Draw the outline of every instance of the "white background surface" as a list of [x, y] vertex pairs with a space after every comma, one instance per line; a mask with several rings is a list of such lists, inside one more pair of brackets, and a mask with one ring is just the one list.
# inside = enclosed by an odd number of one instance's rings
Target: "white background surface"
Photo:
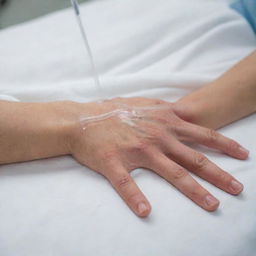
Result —
[[[223, 155], [203, 150], [209, 158], [244, 183], [245, 191], [238, 197], [233, 197], [203, 181], [198, 180], [221, 201], [220, 209], [214, 213], [205, 212], [181, 194], [160, 177], [146, 170], [135, 170], [132, 175], [154, 207], [151, 216], [146, 219], [140, 219], [131, 212], [104, 178], [77, 163], [70, 157], [62, 157], [25, 163], [0, 166], [0, 256], [67, 256], [71, 255], [124, 256], [171, 256], [203, 255], [218, 256], [254, 256], [256, 248], [256, 206], [255, 202], [256, 190], [255, 182], [256, 138], [255, 134], [256, 116], [254, 115], [220, 130], [224, 134], [235, 139], [251, 151], [250, 159], [246, 161], [235, 160]], [[160, 98], [172, 101], [195, 90], [215, 78], [255, 49], [256, 41], [252, 31], [244, 20], [220, 1], [207, 0], [135, 0], [111, 0], [97, 2], [82, 6], [82, 12], [101, 78], [105, 97], [126, 96], [140, 96]], [[89, 64], [72, 11], [67, 10], [30, 23], [0, 32], [0, 94], [10, 95], [21, 101], [44, 101], [66, 99], [85, 101], [97, 99], [99, 95], [90, 77]]]

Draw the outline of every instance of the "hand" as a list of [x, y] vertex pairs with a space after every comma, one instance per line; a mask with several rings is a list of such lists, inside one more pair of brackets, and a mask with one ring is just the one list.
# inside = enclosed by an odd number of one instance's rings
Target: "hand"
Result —
[[70, 152], [79, 162], [105, 176], [136, 215], [143, 217], [148, 215], [151, 210], [150, 204], [129, 174], [133, 170], [140, 167], [150, 169], [164, 178], [197, 204], [207, 211], [215, 211], [220, 202], [205, 189], [189, 174], [188, 170], [230, 194], [237, 195], [243, 190], [243, 185], [233, 177], [210, 161], [205, 156], [182, 143], [183, 141], [194, 142], [219, 150], [235, 158], [244, 159], [248, 158], [248, 152], [236, 142], [223, 136], [215, 131], [192, 124], [181, 119], [175, 113], [175, 105], [161, 100], [141, 98], [118, 98], [98, 103], [91, 103], [81, 104], [80, 119], [71, 130], [70, 141]]

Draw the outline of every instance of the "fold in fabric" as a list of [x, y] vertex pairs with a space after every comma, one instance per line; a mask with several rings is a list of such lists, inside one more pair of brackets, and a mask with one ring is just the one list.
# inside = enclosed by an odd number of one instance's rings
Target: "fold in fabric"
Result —
[[256, 33], [256, 1], [254, 0], [238, 0], [234, 1], [235, 2], [231, 4], [231, 7], [240, 13], [248, 22], [251, 26], [255, 33]]

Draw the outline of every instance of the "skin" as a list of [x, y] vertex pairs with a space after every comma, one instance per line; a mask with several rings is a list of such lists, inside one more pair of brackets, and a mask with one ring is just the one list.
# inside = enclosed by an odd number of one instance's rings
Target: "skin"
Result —
[[[154, 99], [138, 98], [117, 98], [100, 103], [87, 103], [83, 104], [74, 102], [33, 103], [1, 102], [0, 107], [2, 111], [0, 131], [1, 136], [0, 159], [1, 164], [49, 157], [53, 156], [70, 154], [80, 163], [105, 176], [128, 205], [138, 216], [145, 217], [150, 213], [151, 208], [150, 204], [128, 173], [137, 168], [142, 167], [152, 170], [164, 178], [197, 204], [206, 210], [213, 211], [218, 207], [219, 201], [192, 178], [187, 169], [227, 192], [233, 194], [239, 194], [243, 188], [242, 184], [226, 172], [218, 167], [204, 156], [185, 145], [183, 141], [193, 141], [219, 150], [233, 157], [240, 159], [247, 159], [248, 153], [238, 143], [223, 136], [212, 130], [198, 126], [183, 120], [174, 113], [174, 104]], [[147, 111], [144, 117], [135, 121], [135, 127], [124, 122], [117, 116], [112, 117], [87, 124], [80, 121], [81, 117], [96, 116], [116, 110], [121, 103], [132, 107], [165, 106], [154, 110]]]
[[219, 78], [201, 89], [191, 94], [180, 99], [176, 104], [176, 113], [182, 118], [190, 122], [214, 129], [217, 129], [256, 112], [256, 50], [247, 57], [241, 61]]
[[[137, 98], [118, 98], [102, 102], [80, 103], [68, 101], [45, 103], [27, 103], [0, 101], [0, 164], [18, 162], [70, 154], [80, 163], [105, 176], [135, 214], [141, 217], [148, 216], [151, 210], [150, 204], [129, 174], [134, 169], [142, 167], [152, 170], [168, 181], [184, 194], [205, 210], [212, 211], [218, 209], [219, 201], [192, 178], [190, 171], [230, 194], [237, 195], [243, 190], [243, 185], [229, 174], [217, 166], [200, 153], [185, 145], [184, 142], [195, 142], [218, 150], [232, 157], [243, 160], [247, 158], [249, 152], [236, 142], [219, 134], [214, 130], [202, 126], [217, 128], [254, 112], [256, 108], [255, 93], [256, 82], [254, 69], [249, 65], [255, 64], [255, 53], [242, 62], [204, 89], [198, 91], [186, 97], [175, 103], [170, 103], [155, 99]], [[121, 106], [130, 106], [131, 109], [158, 106], [156, 109], [144, 112], [141, 118], [134, 119], [135, 126], [123, 121], [118, 114], [99, 121], [89, 123], [81, 120], [88, 117], [97, 116], [115, 111]], [[240, 103], [241, 97], [246, 104]], [[226, 95], [233, 95], [226, 100]]]

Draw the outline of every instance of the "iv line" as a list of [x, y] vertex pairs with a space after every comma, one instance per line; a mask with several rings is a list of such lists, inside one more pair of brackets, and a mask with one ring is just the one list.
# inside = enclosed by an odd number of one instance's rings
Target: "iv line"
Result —
[[81, 19], [80, 14], [79, 6], [77, 0], [71, 0], [71, 3], [74, 9], [75, 14], [77, 18], [77, 19], [81, 34], [85, 44], [89, 56], [91, 67], [92, 73], [95, 83], [95, 84], [100, 91], [101, 89], [101, 87], [99, 78], [95, 65], [92, 52], [88, 41], [84, 27]]

